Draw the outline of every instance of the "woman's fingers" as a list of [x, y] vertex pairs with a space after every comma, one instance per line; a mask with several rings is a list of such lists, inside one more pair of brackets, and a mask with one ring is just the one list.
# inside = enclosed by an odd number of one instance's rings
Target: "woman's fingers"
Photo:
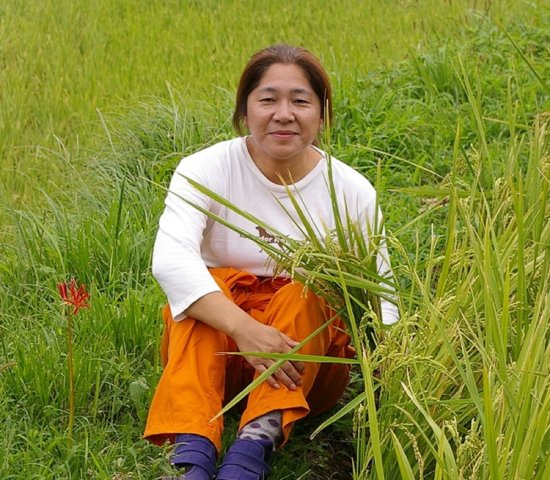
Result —
[[282, 332], [280, 332], [280, 334], [289, 348], [290, 349], [294, 348], [299, 345], [299, 342], [293, 339], [287, 335]]
[[302, 384], [301, 377], [302, 372], [296, 368], [294, 362], [285, 362], [281, 367], [279, 371], [285, 374], [294, 384], [298, 386]]
[[298, 375], [298, 380], [296, 380], [292, 377], [296, 377], [292, 373], [287, 370], [284, 370], [284, 365], [289, 362], [284, 363], [273, 375], [284, 385], [289, 389], [294, 391], [297, 387], [297, 383], [301, 382]]
[[[281, 367], [274, 372], [267, 380], [269, 384], [275, 388], [280, 388], [279, 382], [281, 383], [291, 390], [296, 390], [296, 388], [302, 384], [300, 374], [296, 369], [291, 362], [285, 362]], [[269, 363], [271, 364], [259, 363], [256, 366], [256, 370], [260, 373], [265, 372], [268, 368], [272, 366], [274, 362]]]
[[[250, 331], [242, 332], [244, 336], [235, 338], [240, 351], [244, 352], [248, 351], [252, 352], [257, 351], [279, 353], [287, 353], [300, 344], [287, 335], [272, 327], [256, 323], [253, 325], [257, 333], [250, 336]], [[281, 384], [285, 386], [290, 390], [294, 390], [302, 384], [301, 376], [305, 371], [305, 366], [303, 362], [295, 361], [285, 361], [276, 372], [273, 373], [267, 380], [269, 384], [275, 388], [280, 388]], [[253, 357], [246, 357], [248, 361], [259, 373], [263, 373], [274, 364], [273, 360], [263, 358]]]
[[[279, 389], [281, 385], [277, 382], [273, 376], [269, 376], [266, 380], [268, 384], [277, 389]], [[258, 364], [255, 368], [260, 374], [266, 371], [267, 370], [266, 366], [262, 364]]]
[[[281, 332], [281, 334], [286, 342], [288, 347], [293, 348], [294, 348], [299, 345], [299, 342], [293, 339], [287, 335]], [[299, 361], [293, 361], [292, 364], [293, 365], [295, 370], [301, 375], [305, 372], [305, 365], [303, 362]]]
[[298, 372], [300, 376], [304, 374], [305, 372], [305, 365], [303, 362], [299, 361], [293, 361], [292, 364], [293, 365], [295, 370]]

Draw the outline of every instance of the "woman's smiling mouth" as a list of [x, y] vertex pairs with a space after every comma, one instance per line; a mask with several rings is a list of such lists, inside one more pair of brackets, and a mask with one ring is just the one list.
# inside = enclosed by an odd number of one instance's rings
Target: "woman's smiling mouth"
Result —
[[272, 132], [271, 131], [271, 135], [281, 138], [289, 138], [297, 134], [296, 132], [285, 130], [280, 130]]

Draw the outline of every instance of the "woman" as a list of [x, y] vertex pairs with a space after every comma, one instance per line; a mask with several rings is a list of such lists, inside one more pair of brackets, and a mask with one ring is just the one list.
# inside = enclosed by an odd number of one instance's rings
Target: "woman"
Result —
[[[230, 351], [287, 353], [334, 314], [325, 302], [286, 277], [273, 277], [273, 267], [255, 243], [214, 221], [181, 199], [183, 198], [270, 242], [278, 243], [269, 233], [195, 190], [185, 178], [191, 178], [292, 238], [301, 238], [300, 230], [279, 203], [293, 210], [284, 185], [292, 185], [320, 230], [335, 227], [327, 184], [327, 160], [324, 152], [314, 146], [325, 120], [330, 121], [332, 101], [328, 75], [317, 59], [305, 49], [277, 44], [253, 55], [244, 70], [239, 83], [233, 122], [239, 134], [244, 127], [249, 135], [222, 142], [183, 159], [172, 180], [155, 245], [152, 271], [169, 299], [163, 315], [165, 323], [161, 353], [165, 368], [151, 405], [145, 437], [158, 444], [168, 441], [177, 443], [171, 463], [185, 469], [185, 480], [220, 480], [248, 480], [268, 478], [270, 453], [287, 441], [294, 423], [307, 415], [325, 412], [335, 404], [347, 385], [349, 371], [346, 365], [285, 362], [275, 374], [250, 393], [237, 436], [216, 473], [216, 459], [221, 447], [223, 420], [210, 421], [227, 400], [273, 364], [272, 360], [256, 357], [223, 356], [217, 353]], [[362, 225], [372, 226], [376, 211], [375, 192], [367, 179], [333, 158], [333, 177], [339, 204]], [[304, 354], [348, 356], [353, 352], [340, 323], [335, 321], [299, 351]], [[383, 322], [391, 323], [398, 319], [395, 307], [383, 300]], [[391, 270], [383, 252], [379, 258], [380, 274], [387, 275]]]

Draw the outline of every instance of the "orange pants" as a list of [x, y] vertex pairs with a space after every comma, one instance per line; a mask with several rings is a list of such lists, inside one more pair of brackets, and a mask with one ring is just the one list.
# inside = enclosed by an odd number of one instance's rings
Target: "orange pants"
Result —
[[[164, 328], [161, 346], [161, 358], [164, 369], [151, 405], [144, 437], [159, 445], [167, 441], [174, 442], [176, 433], [193, 433], [208, 437], [220, 451], [223, 421], [221, 417], [214, 421], [209, 422], [219, 411], [224, 403], [245, 387], [254, 378], [254, 370], [242, 356], [220, 355], [219, 352], [237, 351], [237, 347], [229, 337], [201, 322], [188, 317], [175, 323], [167, 306], [163, 310]], [[261, 279], [249, 273], [231, 268], [212, 268], [210, 272], [226, 295], [259, 322], [273, 326], [297, 341], [301, 341], [335, 314], [326, 303], [311, 292], [304, 292], [303, 285], [282, 279]], [[346, 388], [349, 376], [349, 365], [306, 362], [301, 386], [292, 392], [282, 385], [278, 390], [264, 382], [251, 392], [241, 418], [240, 429], [255, 418], [274, 410], [282, 410], [284, 438], [287, 442], [293, 423], [309, 414], [319, 414], [333, 407]], [[353, 356], [353, 350], [349, 345], [349, 336], [344, 332], [341, 320], [337, 319], [301, 349], [299, 353], [348, 357]]]

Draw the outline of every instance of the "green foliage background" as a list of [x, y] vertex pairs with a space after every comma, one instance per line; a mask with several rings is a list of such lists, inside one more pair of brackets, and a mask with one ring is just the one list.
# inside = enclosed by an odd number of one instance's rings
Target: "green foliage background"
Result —
[[[396, 265], [413, 265], [427, 291], [436, 290], [449, 230], [448, 186], [451, 178], [465, 189], [477, 179], [489, 191], [503, 175], [526, 170], [537, 144], [532, 125], [548, 118], [550, 11], [544, 1], [306, 1], [302, 2], [210, 1], [59, 1], [23, 2], [4, 0], [0, 5], [0, 427], [0, 478], [158, 478], [166, 470], [165, 453], [140, 440], [148, 404], [160, 372], [157, 352], [160, 331], [159, 312], [164, 297], [149, 274], [151, 248], [165, 193], [151, 182], [166, 184], [180, 156], [232, 135], [230, 118], [235, 87], [241, 68], [253, 51], [277, 41], [302, 44], [320, 56], [333, 78], [336, 116], [331, 139], [333, 154], [377, 180], [388, 229], [404, 247], [394, 249]], [[273, 478], [351, 479], [352, 437], [350, 419], [337, 422], [311, 444], [304, 442], [317, 423], [298, 428], [298, 440], [276, 459]], [[66, 439], [67, 396], [65, 326], [54, 285], [72, 276], [90, 286], [92, 308], [80, 313], [75, 326], [77, 414], [74, 442], [70, 446]], [[469, 433], [473, 440], [456, 454], [465, 462], [484, 444], [474, 422]], [[427, 343], [418, 363], [435, 361], [437, 345]], [[488, 478], [471, 463], [460, 478]], [[416, 283], [405, 267], [400, 280], [405, 290]], [[541, 440], [548, 469], [548, 431]], [[539, 155], [548, 166], [547, 143], [542, 142]], [[437, 291], [442, 304], [455, 293]], [[495, 216], [505, 231], [508, 219]], [[547, 225], [549, 215], [543, 210], [539, 218]], [[397, 342], [392, 351], [401, 360]], [[351, 389], [362, 388], [356, 378]], [[429, 467], [424, 478], [435, 477]], [[416, 467], [414, 479], [424, 470]]]

